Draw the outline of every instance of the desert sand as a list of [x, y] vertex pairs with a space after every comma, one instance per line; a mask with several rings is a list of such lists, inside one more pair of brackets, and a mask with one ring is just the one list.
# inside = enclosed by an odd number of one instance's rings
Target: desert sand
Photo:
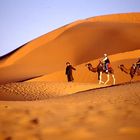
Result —
[[[0, 140], [73, 140], [126, 140], [140, 140], [140, 135], [140, 76], [135, 75], [134, 79], [130, 83], [130, 75], [123, 72], [117, 67], [121, 64], [124, 64], [129, 71], [133, 63], [134, 65], [140, 56], [140, 13], [129, 13], [127, 14], [118, 14], [95, 17], [85, 19], [74, 22], [53, 31], [35, 39], [27, 43], [10, 53], [0, 58]], [[102, 58], [104, 53], [107, 53], [110, 59], [112, 68], [114, 69], [115, 73], [116, 84], [112, 86], [112, 77], [107, 85], [102, 84], [98, 85], [97, 73], [90, 72], [85, 66], [86, 63], [92, 63], [93, 67], [96, 67]], [[76, 69], [73, 73], [74, 77], [74, 82], [67, 82], [65, 71], [65, 63], [69, 60]], [[103, 74], [103, 81], [106, 81], [106, 74]]]
[[0, 116], [0, 139], [3, 140], [38, 140], [70, 140], [74, 139], [83, 140], [103, 140], [140, 140], [140, 93], [139, 95], [140, 87], [140, 82], [136, 83], [132, 83], [105, 88], [91, 90], [62, 97], [52, 98], [46, 100], [38, 101], [0, 101], [0, 108], [1, 111]]

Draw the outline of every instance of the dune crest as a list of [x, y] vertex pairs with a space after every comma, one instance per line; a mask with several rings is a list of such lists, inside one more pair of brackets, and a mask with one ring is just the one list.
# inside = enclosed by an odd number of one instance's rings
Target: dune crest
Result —
[[88, 21], [99, 22], [116, 22], [125, 23], [123, 22], [128, 23], [140, 23], [140, 18], [139, 13], [135, 12], [137, 13], [132, 13], [124, 14], [126, 13], [122, 14], [124, 13], [120, 14], [113, 14], [105, 16], [97, 16], [93, 18], [87, 18]]

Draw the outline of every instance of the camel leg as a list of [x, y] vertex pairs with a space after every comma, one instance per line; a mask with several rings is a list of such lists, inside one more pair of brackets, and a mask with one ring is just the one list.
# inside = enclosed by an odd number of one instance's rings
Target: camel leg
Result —
[[99, 75], [99, 84], [101, 84], [102, 78], [102, 72], [100, 72]]
[[132, 83], [133, 79], [131, 76], [130, 83]]
[[102, 72], [100, 72], [99, 79], [99, 84], [105, 83], [102, 81]]
[[131, 78], [130, 83], [132, 83], [134, 76], [135, 75], [130, 73]]
[[115, 77], [113, 73], [112, 75], [113, 81], [113, 85], [115, 85]]
[[107, 79], [105, 83], [103, 84], [107, 84], [108, 83], [110, 78], [109, 79], [109, 74], [107, 74]]

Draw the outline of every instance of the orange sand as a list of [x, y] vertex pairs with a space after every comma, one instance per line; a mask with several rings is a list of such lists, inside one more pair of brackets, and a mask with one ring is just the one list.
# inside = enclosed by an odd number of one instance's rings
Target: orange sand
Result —
[[[122, 72], [118, 67], [118, 65], [123, 64], [129, 69], [133, 63], [135, 63], [140, 55], [140, 13], [130, 13], [128, 14], [119, 14], [89, 18], [87, 19], [74, 22], [58, 29], [33, 40], [27, 43], [17, 50], [0, 59], [0, 140], [140, 140], [140, 134], [140, 82], [135, 82], [140, 80], [140, 76], [135, 76], [132, 83], [128, 83], [130, 80], [130, 76]], [[104, 53], [108, 54], [113, 68], [115, 72], [116, 82], [117, 85], [112, 86], [112, 80], [106, 85], [98, 85], [97, 74], [89, 71], [85, 66], [86, 62], [91, 62], [95, 68], [98, 63], [99, 59], [101, 59]], [[65, 68], [65, 64], [68, 60], [76, 67], [76, 71], [74, 73], [75, 82], [71, 83], [66, 82]], [[105, 82], [106, 76], [104, 73], [103, 79]], [[41, 100], [42, 101], [27, 101], [30, 100]]]
[[0, 140], [7, 140], [9, 137], [13, 140], [62, 140], [70, 140], [74, 139], [79, 140], [126, 140], [140, 140], [140, 93], [139, 95], [140, 88], [140, 83], [133, 83], [129, 84], [117, 86], [84, 92], [62, 97], [40, 101], [26, 101], [20, 102], [16, 101], [0, 101], [0, 111], [1, 109], [0, 118]]

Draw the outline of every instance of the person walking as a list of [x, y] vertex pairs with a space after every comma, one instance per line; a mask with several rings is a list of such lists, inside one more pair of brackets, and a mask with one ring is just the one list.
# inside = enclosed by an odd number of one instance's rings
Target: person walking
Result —
[[72, 73], [73, 70], [77, 70], [68, 62], [66, 64], [66, 70], [65, 75], [66, 73], [68, 82], [70, 82], [74, 81], [74, 79]]

